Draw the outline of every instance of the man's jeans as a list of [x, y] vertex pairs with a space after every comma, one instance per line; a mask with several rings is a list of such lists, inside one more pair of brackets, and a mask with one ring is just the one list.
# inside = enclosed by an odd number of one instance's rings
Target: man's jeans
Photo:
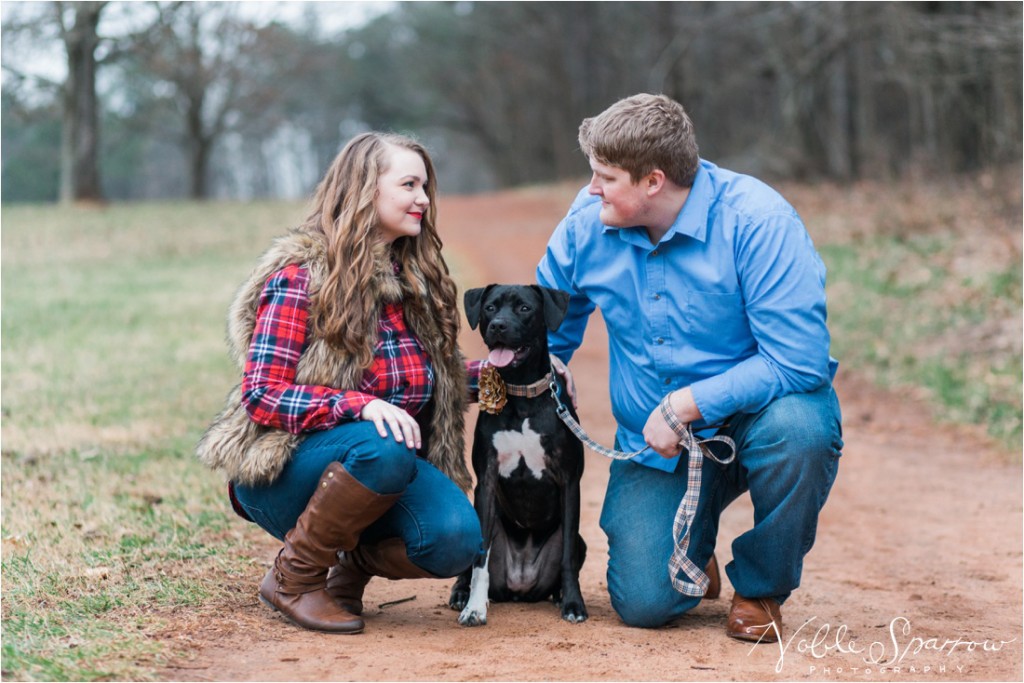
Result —
[[[729, 466], [704, 458], [700, 497], [687, 555], [702, 570], [714, 552], [721, 511], [748, 489], [754, 508], [754, 527], [733, 541], [733, 560], [724, 568], [735, 591], [747, 598], [770, 597], [782, 603], [800, 583], [803, 559], [814, 542], [818, 516], [836, 476], [842, 447], [840, 406], [831, 385], [813, 392], [780, 397], [758, 413], [734, 415], [718, 433], [734, 438], [738, 456]], [[674, 547], [673, 520], [687, 485], [686, 455], [672, 474], [624, 461], [613, 461], [601, 521], [609, 543], [608, 587], [613, 607], [627, 625], [656, 628], [680, 616], [701, 601], [673, 590], [667, 566]], [[716, 443], [714, 453], [722, 455]]]
[[452, 577], [469, 567], [481, 549], [482, 539], [477, 514], [465, 494], [449, 479], [431, 464], [391, 436], [382, 439], [372, 422], [360, 421], [341, 425], [329, 430], [311, 433], [300, 445], [278, 478], [268, 486], [250, 487], [239, 485], [235, 488], [236, 498], [252, 520], [281, 541], [304, 510], [325, 468], [333, 461], [341, 462], [352, 476], [369, 489], [380, 494], [402, 493], [396, 504], [362, 533], [359, 543], [370, 544], [396, 536], [404, 541], [409, 559], [419, 567], [438, 577]]

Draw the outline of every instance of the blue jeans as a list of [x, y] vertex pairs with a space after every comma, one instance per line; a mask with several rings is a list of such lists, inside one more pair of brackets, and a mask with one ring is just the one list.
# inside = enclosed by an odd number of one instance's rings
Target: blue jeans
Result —
[[303, 512], [325, 468], [333, 461], [339, 461], [356, 480], [378, 494], [402, 493], [395, 505], [363, 531], [359, 543], [370, 544], [397, 537], [404, 541], [409, 559], [417, 566], [438, 577], [453, 577], [469, 567], [481, 549], [482, 539], [478, 518], [467, 496], [447, 477], [413, 450], [391, 437], [381, 438], [372, 422], [359, 421], [344, 424], [325, 431], [313, 432], [303, 440], [278, 478], [269, 485], [253, 487], [237, 485], [234, 493], [249, 517], [270, 534], [282, 540]]
[[[721, 512], [740, 495], [749, 490], [754, 509], [753, 527], [732, 543], [733, 560], [724, 568], [736, 592], [748, 598], [771, 597], [782, 603], [800, 583], [803, 559], [814, 542], [818, 517], [836, 476], [842, 447], [840, 407], [834, 390], [829, 386], [810, 393], [780, 396], [759, 413], [734, 415], [718, 433], [732, 437], [737, 444], [737, 457], [730, 465], [721, 465], [705, 458], [702, 470], [700, 498], [693, 526], [687, 555], [699, 567], [705, 567], [714, 551]], [[608, 587], [613, 607], [627, 625], [656, 628], [680, 616], [701, 602], [672, 589], [667, 567], [674, 545], [672, 530], [674, 517], [687, 485], [686, 457], [672, 474], [624, 461], [613, 461], [601, 521], [609, 543]]]

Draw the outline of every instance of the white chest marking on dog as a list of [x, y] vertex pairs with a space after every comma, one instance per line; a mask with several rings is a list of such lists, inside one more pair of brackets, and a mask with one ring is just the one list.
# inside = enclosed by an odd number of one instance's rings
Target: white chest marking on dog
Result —
[[493, 444], [497, 452], [499, 476], [506, 478], [518, 467], [520, 462], [524, 461], [527, 467], [537, 479], [541, 478], [546, 466], [544, 450], [542, 446], [540, 434], [531, 430], [528, 419], [523, 422], [522, 432], [510, 430], [496, 432], [493, 437]]

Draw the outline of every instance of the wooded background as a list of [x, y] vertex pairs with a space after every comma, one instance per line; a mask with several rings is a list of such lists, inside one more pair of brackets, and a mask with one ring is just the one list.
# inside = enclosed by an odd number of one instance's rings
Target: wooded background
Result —
[[284, 5], [222, 2], [3, 2], [2, 201], [297, 197], [308, 194], [333, 156], [349, 137], [365, 129], [395, 130], [417, 135], [434, 153], [442, 192], [467, 192], [586, 176], [589, 170], [576, 141], [578, 124], [620, 98], [639, 92], [662, 92], [682, 102], [695, 121], [702, 156], [734, 169], [772, 178], [839, 181], [954, 174], [1022, 160], [1022, 4], [1018, 2], [832, 3], [542, 2], [293, 3]]

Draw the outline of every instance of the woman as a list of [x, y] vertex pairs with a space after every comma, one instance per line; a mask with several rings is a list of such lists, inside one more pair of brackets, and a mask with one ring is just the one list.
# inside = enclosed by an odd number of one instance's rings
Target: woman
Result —
[[337, 633], [361, 633], [362, 591], [372, 575], [390, 578], [452, 577], [468, 567], [481, 548], [480, 523], [464, 492], [471, 485], [463, 454], [464, 409], [468, 394], [466, 365], [457, 345], [459, 322], [455, 286], [449, 275], [435, 227], [434, 168], [424, 148], [406, 137], [368, 132], [351, 140], [336, 158], [316, 191], [313, 211], [303, 225], [275, 241], [236, 296], [229, 311], [228, 332], [232, 355], [244, 370], [242, 383], [230, 394], [227, 406], [200, 441], [197, 453], [203, 462], [226, 473], [234, 509], [285, 543], [259, 589], [261, 600], [304, 628]]

